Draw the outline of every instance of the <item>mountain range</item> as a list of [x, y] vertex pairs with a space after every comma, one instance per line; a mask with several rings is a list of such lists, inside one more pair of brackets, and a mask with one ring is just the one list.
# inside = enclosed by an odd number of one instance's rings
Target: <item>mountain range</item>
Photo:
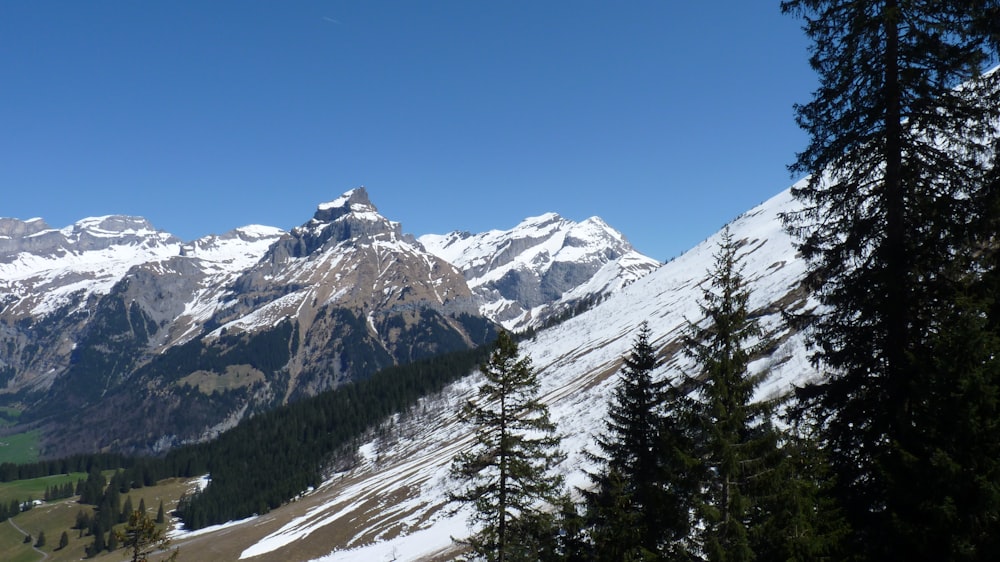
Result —
[[[284, 506], [264, 515], [192, 532], [176, 531], [173, 536], [179, 548], [197, 552], [208, 551], [225, 560], [355, 562], [378, 560], [452, 560], [460, 553], [453, 539], [468, 536], [468, 511], [452, 511], [446, 498], [461, 485], [450, 477], [451, 460], [474, 441], [474, 428], [461, 419], [461, 405], [473, 396], [481, 378], [474, 372], [402, 414], [393, 417], [357, 445], [354, 466], [341, 467], [320, 486]], [[521, 354], [530, 359], [541, 380], [541, 397], [556, 422], [565, 459], [557, 466], [570, 491], [588, 485], [587, 472], [596, 469], [585, 452], [595, 450], [594, 439], [604, 426], [606, 408], [624, 357], [628, 354], [641, 322], [647, 321], [660, 362], [655, 378], [677, 378], [694, 367], [683, 351], [682, 336], [690, 322], [701, 321], [698, 304], [722, 236], [720, 231], [679, 257], [615, 291], [569, 319], [537, 331], [520, 343]], [[781, 225], [780, 215], [799, 207], [787, 190], [740, 216], [727, 225], [743, 262], [743, 273], [751, 293], [749, 305], [774, 345], [752, 363], [750, 371], [767, 375], [758, 391], [762, 397], [782, 394], [819, 376], [810, 363], [805, 336], [783, 320], [783, 314], [810, 310], [818, 305], [803, 287], [806, 265]], [[469, 240], [471, 236], [455, 234], [441, 239]]]
[[363, 187], [319, 205], [310, 220], [289, 231], [254, 225], [188, 242], [156, 229], [142, 218], [122, 216], [91, 217], [57, 230], [40, 220], [0, 219], [0, 404], [10, 432], [38, 429], [44, 456], [103, 450], [156, 453], [180, 444], [208, 439], [253, 414], [361, 378], [385, 367], [479, 345], [491, 339], [498, 329], [535, 329], [557, 322], [594, 305], [661, 266], [635, 251], [621, 234], [596, 217], [577, 224], [552, 214], [527, 219], [511, 230], [412, 237], [399, 224], [381, 216]]

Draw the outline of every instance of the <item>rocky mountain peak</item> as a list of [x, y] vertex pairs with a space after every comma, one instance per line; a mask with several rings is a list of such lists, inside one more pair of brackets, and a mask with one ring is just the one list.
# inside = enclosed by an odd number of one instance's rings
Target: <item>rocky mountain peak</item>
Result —
[[303, 225], [293, 229], [275, 248], [273, 254], [279, 257], [285, 256], [297, 258], [308, 256], [319, 250], [348, 241], [363, 243], [376, 237], [398, 240], [403, 238], [400, 224], [389, 220], [379, 214], [376, 207], [372, 204], [364, 187], [360, 187], [349, 191], [332, 201], [319, 205], [312, 219]]
[[313, 218], [314, 221], [323, 222], [332, 222], [351, 213], [378, 213], [377, 209], [371, 202], [365, 187], [362, 186], [346, 192], [336, 199], [332, 201], [320, 204]]

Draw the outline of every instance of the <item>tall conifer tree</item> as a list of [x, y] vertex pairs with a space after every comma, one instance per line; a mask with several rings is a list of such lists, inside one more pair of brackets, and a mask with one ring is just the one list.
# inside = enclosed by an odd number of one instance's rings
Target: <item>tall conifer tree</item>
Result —
[[996, 318], [987, 298], [975, 293], [977, 273], [997, 246], [977, 243], [996, 209], [987, 204], [997, 191], [988, 178], [1000, 105], [997, 73], [983, 74], [984, 66], [996, 63], [1000, 27], [1000, 4], [997, 0], [929, 1], [790, 0], [782, 3], [783, 11], [801, 16], [813, 44], [810, 62], [821, 82], [811, 102], [797, 108], [798, 121], [812, 138], [791, 169], [811, 176], [792, 191], [804, 208], [785, 219], [811, 266], [809, 280], [824, 306], [813, 322], [816, 359], [828, 378], [810, 391], [835, 474], [836, 496], [852, 531], [849, 549], [862, 560], [995, 560], [1000, 519], [996, 453], [1000, 433], [991, 430], [996, 424], [998, 385], [996, 338], [981, 331]]
[[750, 362], [763, 351], [766, 344], [763, 331], [749, 309], [750, 292], [742, 275], [738, 247], [727, 228], [723, 235], [700, 305], [704, 320], [690, 324], [686, 340], [686, 351], [696, 362], [696, 374], [691, 382], [696, 388], [694, 399], [698, 433], [694, 453], [703, 462], [700, 508], [702, 549], [710, 562], [743, 562], [755, 559], [751, 530], [767, 518], [762, 499], [777, 487], [771, 479], [779, 462], [779, 434], [772, 425], [775, 403], [755, 399], [754, 393], [766, 376], [766, 372], [749, 373]]
[[596, 489], [586, 494], [590, 532], [598, 560], [683, 559], [684, 542], [691, 529], [690, 514], [694, 483], [691, 479], [693, 460], [683, 452], [690, 450], [689, 436], [690, 412], [686, 397], [667, 381], [657, 382], [652, 375], [658, 363], [647, 322], [642, 322], [630, 352], [626, 357], [609, 404], [605, 431], [596, 439], [600, 452], [592, 456], [603, 468], [591, 477]]
[[476, 441], [471, 449], [459, 454], [452, 464], [452, 475], [466, 483], [465, 489], [451, 496], [451, 501], [473, 505], [473, 522], [481, 526], [481, 530], [467, 541], [477, 558], [490, 561], [507, 562], [537, 558], [538, 553], [524, 553], [518, 542], [518, 536], [527, 532], [524, 526], [529, 522], [545, 521], [546, 517], [537, 517], [539, 503], [555, 504], [562, 481], [548, 472], [562, 456], [557, 450], [559, 441], [555, 426], [549, 419], [548, 409], [538, 398], [539, 381], [529, 358], [520, 356], [517, 344], [507, 332], [501, 332], [488, 362], [479, 367], [485, 380], [478, 390], [478, 397], [465, 405], [464, 414], [476, 427]]

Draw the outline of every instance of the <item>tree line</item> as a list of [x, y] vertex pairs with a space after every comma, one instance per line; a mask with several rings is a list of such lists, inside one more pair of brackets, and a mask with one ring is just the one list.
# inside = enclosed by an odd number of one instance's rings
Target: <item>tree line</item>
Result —
[[[143, 487], [169, 477], [195, 477], [211, 474], [210, 484], [202, 491], [184, 498], [176, 513], [188, 530], [268, 512], [289, 501], [311, 486], [318, 486], [338, 456], [349, 457], [362, 437], [391, 415], [406, 410], [422, 397], [438, 391], [471, 371], [488, 350], [484, 348], [451, 353], [383, 370], [367, 378], [255, 416], [209, 442], [178, 447], [161, 457], [140, 457], [109, 453], [81, 455], [20, 465], [5, 463], [0, 466], [0, 482], [79, 472], [91, 475], [76, 488], [82, 502], [99, 506], [110, 490]], [[117, 470], [116, 485], [111, 486], [94, 476], [108, 470]], [[105, 519], [101, 527], [106, 539], [109, 535], [109, 520]], [[120, 515], [120, 508], [107, 508], [104, 517], [113, 511]], [[23, 502], [17, 502], [18, 513]]]
[[[797, 390], [787, 403], [754, 397], [765, 373], [749, 372], [750, 361], [769, 344], [751, 312], [734, 240], [725, 233], [701, 301], [702, 319], [688, 326], [684, 344], [697, 369], [669, 381], [651, 376], [657, 365], [648, 327], [642, 325], [609, 404], [607, 420], [591, 458], [599, 468], [576, 502], [563, 491], [533, 484], [552, 481], [545, 462], [517, 468], [511, 463], [520, 456], [517, 430], [502, 413], [510, 402], [495, 391], [509, 383], [526, 394], [512, 402], [530, 404], [538, 384], [497, 353], [484, 369], [508, 374], [491, 377], [471, 405], [479, 439], [472, 452], [456, 457], [453, 472], [467, 487], [452, 498], [471, 507], [476, 531], [466, 543], [471, 560], [669, 560], [698, 562], [844, 560], [992, 561], [1000, 559], [1000, 264], [1000, 72], [985, 69], [1000, 62], [1000, 1], [988, 0], [941, 2], [793, 0], [782, 2], [782, 11], [800, 17], [813, 44], [810, 61], [821, 83], [810, 102], [797, 107], [797, 120], [812, 138], [791, 169], [809, 176], [792, 190], [801, 208], [782, 217], [808, 264], [806, 284], [821, 306], [787, 320], [808, 333], [820, 379]], [[546, 435], [551, 448], [535, 458], [556, 459], [556, 440], [546, 425], [522, 435]], [[530, 419], [544, 420], [547, 412], [531, 409]], [[523, 470], [527, 476], [512, 482], [509, 475]]]

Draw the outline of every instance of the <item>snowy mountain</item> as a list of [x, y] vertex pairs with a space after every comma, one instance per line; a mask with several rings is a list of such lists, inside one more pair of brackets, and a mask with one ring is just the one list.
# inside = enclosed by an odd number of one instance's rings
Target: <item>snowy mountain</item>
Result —
[[[458, 419], [461, 404], [472, 395], [479, 379], [472, 374], [437, 396], [428, 398], [408, 414], [395, 417], [358, 449], [358, 467], [334, 475], [323, 485], [289, 505], [264, 516], [226, 525], [224, 531], [231, 549], [222, 557], [260, 561], [313, 560], [332, 562], [384, 560], [449, 560], [456, 554], [451, 538], [467, 536], [466, 513], [448, 514], [445, 496], [454, 485], [447, 473], [453, 455], [472, 443], [472, 429]], [[680, 336], [688, 320], [699, 320], [697, 303], [720, 239], [718, 233], [673, 261], [628, 285], [591, 309], [554, 327], [538, 331], [532, 340], [521, 342], [520, 351], [531, 358], [542, 382], [542, 394], [563, 436], [562, 449], [568, 456], [560, 467], [570, 487], [584, 485], [588, 462], [582, 451], [593, 446], [593, 436], [602, 426], [607, 402], [623, 357], [628, 353], [641, 321], [649, 322], [653, 342], [663, 362], [656, 376], [675, 377], [691, 366], [681, 352]], [[738, 218], [729, 225], [745, 264], [744, 274], [752, 290], [751, 307], [762, 314], [762, 323], [778, 344], [773, 354], [752, 364], [752, 371], [767, 370], [771, 375], [759, 391], [763, 395], [782, 394], [816, 375], [808, 363], [803, 336], [781, 322], [780, 311], [797, 311], [814, 306], [801, 286], [805, 267], [779, 222], [778, 215], [796, 206], [787, 190]], [[178, 531], [175, 542], [183, 549], [218, 543], [216, 531], [205, 529], [189, 535]]]
[[553, 318], [593, 304], [659, 267], [658, 262], [635, 251], [622, 234], [596, 216], [579, 223], [567, 220], [553, 212], [541, 216], [528, 218], [510, 230], [493, 230], [475, 235], [465, 232], [454, 232], [444, 235], [423, 235], [418, 240], [431, 252], [460, 268], [473, 292], [481, 299], [480, 309], [483, 314], [503, 324], [509, 331], [540, 327]]
[[[621, 235], [596, 218], [577, 225], [552, 215], [527, 221], [517, 230], [471, 237], [465, 251], [493, 256], [492, 267], [475, 266], [476, 293], [459, 268], [427, 248], [378, 211], [362, 187], [318, 206], [311, 219], [290, 231], [256, 225], [186, 243], [155, 228], [142, 218], [113, 216], [85, 219], [63, 229], [52, 229], [41, 220], [0, 219], [0, 403], [21, 410], [19, 421], [43, 428], [44, 451], [51, 455], [111, 448], [128, 451], [160, 451], [180, 443], [207, 439], [253, 413], [330, 388], [389, 366], [477, 345], [495, 335], [497, 317], [483, 312], [521, 310], [519, 325], [550, 316], [554, 306], [591, 301], [624, 286], [653, 265], [633, 251]], [[484, 302], [482, 294], [497, 292], [490, 276], [503, 277], [521, 300]], [[480, 258], [466, 258], [450, 244], [451, 258], [466, 265]]]
[[52, 229], [41, 220], [0, 219], [0, 339], [8, 345], [0, 356], [0, 383], [5, 384], [4, 393], [17, 395], [25, 390], [36, 392], [45, 391], [69, 368], [79, 340], [85, 336], [99, 302], [119, 287], [146, 310], [157, 326], [150, 345], [151, 352], [188, 340], [207, 319], [205, 311], [215, 289], [231, 282], [236, 274], [258, 259], [282, 231], [278, 229], [256, 226], [245, 227], [221, 236], [208, 236], [188, 244], [169, 234], [158, 230], [140, 217], [108, 216], [84, 219], [64, 229]]
[[139, 217], [107, 216], [84, 219], [62, 229], [53, 229], [40, 219], [25, 221], [6, 218], [0, 219], [0, 289], [3, 299], [0, 304], [3, 313], [23, 317], [28, 315], [43, 316], [72, 302], [86, 301], [89, 296], [108, 292], [113, 284], [123, 277], [129, 268], [139, 263], [161, 260], [179, 253], [181, 241], [166, 233], [155, 230], [146, 220]]

